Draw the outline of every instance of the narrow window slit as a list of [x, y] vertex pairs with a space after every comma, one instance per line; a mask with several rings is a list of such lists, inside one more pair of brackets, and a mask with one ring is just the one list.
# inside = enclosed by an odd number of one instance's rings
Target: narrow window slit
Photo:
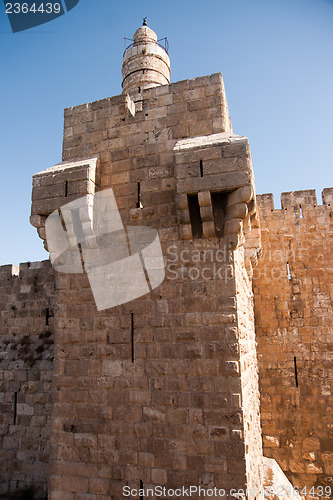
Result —
[[50, 326], [49, 325], [50, 312], [49, 308], [46, 308], [46, 326]]
[[65, 197], [68, 197], [68, 181], [66, 181], [65, 184]]
[[193, 238], [202, 238], [203, 234], [202, 219], [201, 220], [200, 208], [197, 194], [193, 195], [188, 195], [188, 203], [190, 219], [191, 226], [192, 230], [192, 234]]
[[13, 411], [13, 425], [16, 425], [17, 415], [17, 397], [18, 393], [16, 391], [14, 394]]
[[228, 192], [219, 192], [217, 193], [211, 193], [211, 197], [212, 205], [213, 215], [215, 230], [215, 235], [218, 239], [224, 236], [224, 228], [227, 209]]
[[203, 162], [204, 161], [200, 160], [200, 177], [203, 177]]
[[141, 202], [141, 191], [140, 182], [137, 182], [137, 203], [136, 208], [143, 208], [143, 206]]
[[290, 269], [289, 262], [287, 262], [287, 274], [288, 280], [291, 280], [292, 278]]
[[142, 92], [141, 91], [140, 85], [138, 88], [138, 93]]
[[134, 314], [135, 313], [131, 312], [131, 350], [132, 364], [134, 361]]
[[298, 387], [298, 377], [297, 360], [295, 355], [294, 358], [294, 366], [295, 378], [295, 382], [297, 389]]
[[300, 212], [300, 218], [303, 219], [304, 218], [303, 215], [302, 209], [301, 205], [299, 206]]
[[140, 500], [143, 500], [144, 498], [143, 491], [142, 491], [144, 487], [143, 485], [143, 481], [141, 479], [140, 481]]

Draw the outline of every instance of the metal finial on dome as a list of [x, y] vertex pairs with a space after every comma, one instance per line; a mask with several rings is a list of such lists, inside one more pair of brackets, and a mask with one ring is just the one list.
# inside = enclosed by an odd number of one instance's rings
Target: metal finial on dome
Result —
[[146, 26], [147, 26], [147, 17], [146, 17], [144, 18], [143, 19], [143, 24], [141, 25]]

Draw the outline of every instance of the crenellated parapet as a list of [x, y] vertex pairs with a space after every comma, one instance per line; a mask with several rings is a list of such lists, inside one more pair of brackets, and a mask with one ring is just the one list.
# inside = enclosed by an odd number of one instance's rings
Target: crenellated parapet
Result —
[[281, 208], [274, 208], [273, 194], [257, 195], [257, 203], [260, 216], [263, 252], [253, 277], [260, 386], [264, 454], [276, 460], [294, 486], [302, 484], [303, 492], [308, 491], [313, 487], [314, 497], [323, 487], [331, 495], [332, 474], [333, 442], [329, 437], [332, 422], [331, 397], [332, 391], [331, 362], [328, 357], [332, 340], [333, 290], [332, 286], [333, 268], [333, 188], [325, 188], [322, 193], [322, 204], [318, 204], [315, 189], [281, 193]]
[[317, 196], [315, 190], [303, 190], [281, 193], [281, 208], [274, 208], [274, 198], [272, 193], [263, 194], [256, 197], [258, 206], [260, 207], [260, 211], [262, 215], [268, 214], [270, 212], [274, 212], [278, 215], [282, 211], [293, 212], [302, 219], [305, 213], [311, 213], [315, 209], [321, 210], [324, 209], [328, 210], [333, 207], [333, 188], [326, 188], [321, 192], [322, 204], [317, 204]]

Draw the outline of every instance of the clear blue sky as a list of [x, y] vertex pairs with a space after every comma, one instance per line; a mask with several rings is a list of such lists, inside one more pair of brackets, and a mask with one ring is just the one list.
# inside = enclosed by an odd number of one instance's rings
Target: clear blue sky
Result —
[[333, 128], [332, 124], [333, 110], [333, 0], [178, 0], [158, 1], [80, 0], [79, 4], [64, 16], [39, 27], [13, 35], [1, 1], [0, 14], [1, 185], [2, 241], [0, 252], [0, 265], [48, 258], [36, 231], [29, 223], [32, 175], [61, 161], [63, 111], [66, 107], [121, 94], [121, 67], [125, 36], [130, 38], [146, 16], [150, 27], [161, 37], [167, 36], [170, 43], [172, 82], [218, 72], [223, 73], [235, 133], [249, 137], [258, 193], [273, 192], [278, 208], [280, 192], [304, 189], [316, 189], [319, 203], [322, 188], [333, 186]]

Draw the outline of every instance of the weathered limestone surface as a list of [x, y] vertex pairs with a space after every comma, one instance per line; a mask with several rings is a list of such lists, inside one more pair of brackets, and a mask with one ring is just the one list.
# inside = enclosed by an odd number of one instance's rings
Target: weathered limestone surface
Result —
[[[146, 488], [162, 484], [171, 488], [191, 484], [229, 489], [260, 486], [261, 440], [256, 382], [255, 345], [246, 342], [243, 321], [251, 306], [244, 297], [237, 303], [235, 285], [235, 261], [231, 251], [222, 258], [223, 242], [197, 240], [181, 242], [176, 240], [163, 243], [164, 255], [168, 256], [166, 280], [152, 295], [104, 312], [93, 312], [95, 308], [86, 276], [64, 276], [59, 285], [60, 314], [58, 320], [56, 357], [53, 384], [62, 389], [56, 392], [53, 410], [53, 443], [51, 463], [50, 498], [74, 498], [73, 493], [80, 491], [102, 497], [121, 498], [124, 483], [137, 489], [141, 480]], [[248, 285], [245, 275], [239, 295], [246, 295]], [[244, 338], [244, 363], [240, 352], [239, 334]], [[131, 344], [131, 315], [134, 320], [134, 348]], [[180, 260], [181, 253], [190, 261], [185, 263]], [[213, 278], [217, 268], [222, 278]], [[206, 250], [202, 262], [195, 261]], [[248, 404], [248, 411], [244, 409], [244, 401]], [[244, 364], [244, 375], [239, 371]]]
[[55, 288], [55, 274], [47, 261], [35, 263], [27, 263], [16, 266], [0, 266], [0, 306], [1, 310], [0, 325], [0, 441], [1, 448], [0, 455], [0, 494], [17, 491], [33, 485], [37, 494], [46, 493], [49, 472], [50, 438], [50, 415], [51, 409], [53, 348], [54, 338]]
[[295, 486], [308, 487], [332, 486], [333, 442], [331, 434], [332, 416], [332, 365], [331, 352], [332, 348], [333, 302], [333, 219], [332, 188], [323, 190], [323, 205], [317, 205], [315, 191], [300, 191], [281, 194], [282, 209], [274, 209], [272, 194], [257, 196], [260, 214], [263, 253], [254, 272], [255, 309], [260, 375], [261, 411], [264, 452], [266, 456], [274, 458]]

